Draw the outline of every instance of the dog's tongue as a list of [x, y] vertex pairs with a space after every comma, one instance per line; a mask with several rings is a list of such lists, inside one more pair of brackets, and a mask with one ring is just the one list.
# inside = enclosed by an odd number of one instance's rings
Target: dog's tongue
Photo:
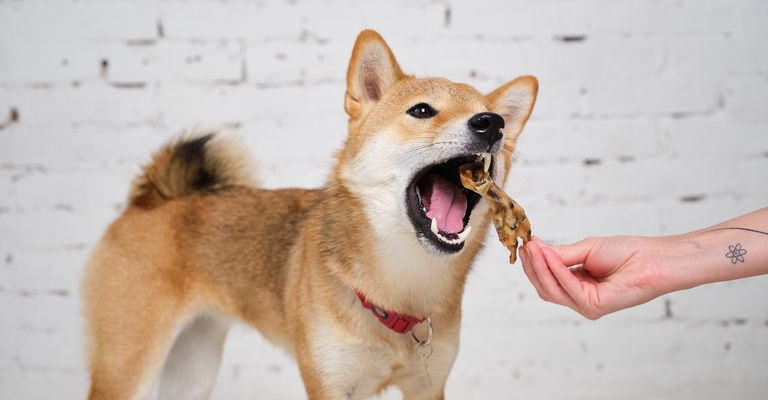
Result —
[[442, 177], [437, 175], [427, 175], [419, 186], [422, 197], [423, 204], [427, 210], [426, 214], [428, 218], [436, 218], [439, 231], [447, 233], [460, 233], [463, 229], [463, 219], [466, 212], [467, 204], [467, 198], [457, 186], [451, 183]]

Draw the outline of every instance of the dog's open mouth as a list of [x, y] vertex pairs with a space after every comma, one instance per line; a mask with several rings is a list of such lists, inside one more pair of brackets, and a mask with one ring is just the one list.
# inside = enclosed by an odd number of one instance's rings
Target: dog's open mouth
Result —
[[417, 231], [417, 235], [428, 241], [438, 249], [448, 253], [455, 253], [462, 249], [471, 229], [468, 224], [472, 211], [479, 201], [481, 197], [477, 194], [464, 188], [461, 184], [458, 172], [459, 166], [475, 161], [479, 158], [484, 158], [486, 171], [492, 168], [492, 158], [488, 153], [453, 158], [441, 163], [429, 166], [418, 172], [410, 183], [406, 192], [406, 198], [409, 216]]

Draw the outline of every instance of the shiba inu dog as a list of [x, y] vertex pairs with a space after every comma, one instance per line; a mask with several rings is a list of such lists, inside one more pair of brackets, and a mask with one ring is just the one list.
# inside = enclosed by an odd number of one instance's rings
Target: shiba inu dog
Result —
[[417, 78], [403, 73], [387, 43], [370, 29], [359, 34], [350, 59], [344, 107], [349, 117], [349, 136], [340, 151], [325, 188], [264, 190], [254, 186], [247, 157], [224, 136], [213, 134], [184, 136], [161, 149], [132, 185], [127, 209], [107, 230], [88, 263], [83, 287], [88, 325], [91, 379], [89, 399], [143, 399], [157, 379], [161, 399], [200, 399], [210, 397], [228, 328], [232, 321], [244, 321], [296, 357], [309, 399], [367, 398], [393, 384], [409, 399], [442, 399], [447, 377], [458, 352], [463, 284], [488, 230], [491, 215], [479, 196], [461, 187], [458, 166], [482, 157], [496, 182], [506, 181], [517, 140], [531, 113], [538, 90], [536, 78], [522, 76], [485, 95], [470, 86], [439, 78]]

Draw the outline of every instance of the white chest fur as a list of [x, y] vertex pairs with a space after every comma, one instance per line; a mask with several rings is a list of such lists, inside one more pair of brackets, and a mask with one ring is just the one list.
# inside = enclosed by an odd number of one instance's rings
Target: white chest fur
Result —
[[[436, 398], [442, 393], [444, 385], [458, 351], [458, 337], [440, 337], [436, 334], [433, 344], [433, 354], [427, 361], [429, 367], [432, 385], [427, 378], [424, 362], [413, 353], [414, 340], [407, 334], [402, 335], [394, 333], [394, 345], [383, 341], [378, 343], [344, 331], [344, 327], [334, 325], [329, 322], [323, 322], [318, 324], [312, 335], [311, 344], [311, 356], [326, 386], [330, 398], [347, 399], [368, 399], [385, 385], [390, 384], [397, 386], [407, 398], [425, 399]], [[372, 314], [370, 324], [378, 324]]]

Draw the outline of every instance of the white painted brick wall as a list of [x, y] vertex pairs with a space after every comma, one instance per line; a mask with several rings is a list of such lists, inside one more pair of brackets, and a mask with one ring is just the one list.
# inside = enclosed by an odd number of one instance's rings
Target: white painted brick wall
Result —
[[[379, 30], [390, 42], [405, 69], [420, 75], [440, 75], [488, 90], [518, 74], [533, 73], [542, 81], [539, 102], [519, 147], [509, 189], [528, 210], [537, 233], [549, 241], [572, 241], [591, 234], [667, 234], [698, 228], [768, 205], [768, 0], [616, 0], [464, 1], [454, 0], [202, 1], [0, 0], [0, 199], [0, 399], [83, 398], [87, 387], [78, 289], [82, 266], [92, 244], [123, 206], [130, 179], [153, 150], [179, 130], [202, 123], [238, 125], [259, 160], [266, 187], [320, 185], [346, 132], [342, 101], [347, 58], [357, 31], [368, 26]], [[502, 246], [488, 246], [467, 284], [461, 351], [446, 391], [449, 398], [600, 399], [765, 399], [768, 395], [768, 277], [712, 285], [670, 295], [592, 323], [566, 309], [540, 301], [518, 267], [508, 267]], [[236, 327], [229, 337], [215, 399], [302, 398], [303, 393], [295, 363], [248, 328]]]

